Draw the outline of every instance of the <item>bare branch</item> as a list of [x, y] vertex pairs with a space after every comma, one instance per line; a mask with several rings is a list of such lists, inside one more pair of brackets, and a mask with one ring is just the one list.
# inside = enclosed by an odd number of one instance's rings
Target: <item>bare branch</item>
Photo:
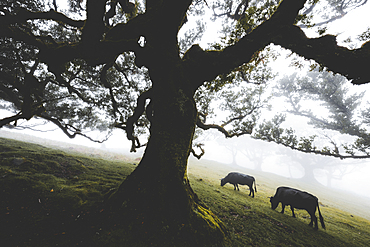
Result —
[[213, 9], [214, 15], [216, 17], [226, 16], [231, 19], [237, 21], [245, 17], [245, 12], [249, 5], [249, 0], [245, 0], [240, 2], [235, 11], [233, 15], [231, 10], [233, 2], [231, 2], [230, 8], [227, 12], [219, 14], [216, 14], [215, 9]]
[[278, 143], [277, 141], [277, 144], [280, 144], [286, 147], [288, 147], [292, 149], [293, 150], [295, 150], [306, 153], [311, 153], [316, 154], [333, 157], [343, 159], [363, 159], [370, 158], [370, 155], [342, 155], [338, 152], [339, 153], [334, 152], [330, 152], [319, 150], [305, 149], [301, 149], [297, 147], [293, 147], [284, 143]]
[[105, 24], [108, 28], [109, 26], [110, 28], [109, 19], [115, 16], [116, 15], [116, 11], [117, 1], [111, 0], [109, 6], [110, 4], [110, 8], [106, 13], [104, 17], [105, 23]]
[[196, 123], [198, 127], [204, 130], [213, 129], [215, 129], [219, 131], [225, 135], [225, 137], [230, 138], [236, 136], [236, 137], [247, 134], [251, 134], [253, 132], [251, 131], [242, 131], [235, 133], [231, 133], [231, 134], [222, 126], [224, 125], [219, 126], [221, 125], [211, 124], [207, 124], [203, 123], [199, 117], [199, 115]]
[[71, 125], [62, 123], [61, 121], [56, 118], [52, 117], [49, 116], [44, 113], [42, 114], [41, 114], [38, 116], [53, 123], [60, 128], [63, 132], [65, 134], [70, 138], [72, 139], [76, 137], [78, 135], [88, 139], [89, 140], [93, 142], [102, 143], [109, 139], [109, 138], [111, 135], [112, 134], [108, 134], [105, 138], [101, 140], [97, 140], [90, 137], [85, 134], [84, 134], [77, 128]]
[[57, 4], [56, 5], [56, 0], [53, 0], [52, 4], [53, 4], [54, 9], [57, 13], [58, 9]]
[[195, 158], [196, 157], [198, 159], [199, 159], [205, 154], [205, 150], [201, 147], [205, 145], [201, 143], [200, 143], [198, 144], [196, 144], [195, 147], [198, 147], [201, 151], [202, 152], [198, 155], [192, 147], [191, 152]]
[[[4, 118], [0, 120], [0, 128], [2, 128], [4, 126], [9, 125], [9, 127], [11, 122], [15, 122], [13, 126], [16, 127], [17, 123], [16, 125], [17, 120], [21, 119], [25, 119], [25, 118], [22, 114], [20, 111], [19, 113], [13, 116]], [[11, 126], [10, 128], [12, 128]]]
[[106, 75], [109, 68], [112, 67], [113, 63], [107, 63], [103, 68], [101, 72], [100, 79], [105, 87], [110, 90], [109, 91], [110, 95], [113, 106], [113, 113], [116, 118], [116, 112], [120, 113], [118, 108], [118, 104], [114, 97], [113, 90], [111, 85], [106, 78]]
[[115, 127], [120, 128], [126, 131], [126, 135], [128, 140], [129, 140], [133, 143], [132, 144], [130, 152], [136, 152], [136, 149], [147, 145], [145, 144], [141, 145], [138, 138], [134, 134], [134, 125], [138, 120], [143, 113], [145, 109], [145, 104], [147, 99], [151, 99], [152, 95], [152, 92], [150, 88], [149, 90], [143, 93], [138, 97], [137, 101], [137, 105], [132, 116], [128, 118], [127, 122], [123, 124], [116, 123]]

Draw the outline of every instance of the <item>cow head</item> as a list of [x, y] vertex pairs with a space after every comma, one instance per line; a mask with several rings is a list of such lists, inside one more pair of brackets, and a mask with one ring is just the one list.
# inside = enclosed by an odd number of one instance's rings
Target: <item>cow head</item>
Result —
[[271, 208], [274, 210], [275, 209], [276, 209], [279, 203], [279, 202], [276, 198], [272, 197], [270, 197]]
[[226, 182], [224, 178], [222, 179], [221, 180], [221, 186], [223, 186], [227, 183]]

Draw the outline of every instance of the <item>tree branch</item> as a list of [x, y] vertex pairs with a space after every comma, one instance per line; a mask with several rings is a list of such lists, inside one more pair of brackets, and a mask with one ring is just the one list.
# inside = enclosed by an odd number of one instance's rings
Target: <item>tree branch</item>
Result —
[[307, 149], [302, 149], [297, 147], [293, 147], [284, 143], [280, 142], [276, 142], [276, 143], [300, 152], [307, 153], [311, 153], [316, 154], [333, 157], [343, 159], [363, 159], [370, 158], [370, 155], [344, 155], [340, 154], [338, 150], [337, 151], [337, 146], [335, 146], [334, 153], [332, 152], [319, 150]]
[[196, 157], [198, 160], [205, 154], [205, 150], [201, 147], [205, 144], [200, 143], [198, 144], [196, 144], [195, 147], [198, 147], [201, 151], [202, 152], [198, 155], [192, 147], [191, 152], [195, 158]]
[[[237, 21], [245, 17], [245, 12], [249, 5], [249, 0], [243, 0], [245, 1], [241, 1], [235, 11], [233, 15], [231, 12], [231, 10], [233, 2], [232, 1], [230, 5], [230, 9], [227, 12], [219, 14], [216, 14], [215, 10], [213, 7], [213, 12], [215, 17], [218, 17], [226, 15], [229, 18], [233, 20]], [[243, 6], [243, 8], [240, 14], [240, 11]]]
[[226, 138], [237, 137], [242, 136], [240, 135], [250, 134], [253, 132], [251, 131], [242, 131], [233, 133], [229, 133], [223, 126], [224, 125], [219, 126], [221, 125], [211, 124], [207, 124], [203, 123], [199, 117], [199, 115], [196, 124], [198, 127], [204, 130], [213, 129], [215, 129], [224, 134]]
[[23, 23], [27, 21], [28, 20], [34, 20], [38, 19], [51, 20], [58, 22], [61, 22], [68, 25], [79, 28], [82, 28], [85, 22], [85, 21], [78, 20], [74, 20], [68, 17], [63, 14], [52, 9], [47, 12], [33, 12], [28, 10], [24, 8], [20, 8], [16, 15], [7, 14], [3, 16], [0, 15], [0, 21], [1, 25], [6, 25], [18, 23]]
[[150, 88], [149, 90], [143, 93], [138, 97], [137, 101], [137, 105], [134, 111], [134, 114], [127, 119], [126, 123], [124, 123], [125, 125], [116, 123], [114, 127], [119, 128], [120, 128], [126, 131], [126, 133], [127, 139], [131, 141], [132, 143], [130, 152], [136, 152], [136, 149], [147, 145], [145, 144], [141, 145], [137, 136], [134, 135], [134, 125], [138, 120], [143, 113], [145, 109], [145, 104], [147, 99], [151, 99], [152, 95], [152, 91]]
[[118, 104], [114, 97], [113, 90], [111, 85], [106, 78], [106, 75], [109, 68], [113, 66], [113, 63], [107, 63], [103, 68], [101, 72], [100, 79], [105, 87], [109, 90], [110, 95], [113, 107], [113, 113], [116, 118], [116, 113], [120, 113], [118, 108]]
[[336, 37], [331, 35], [326, 35], [319, 38], [308, 38], [299, 27], [293, 26], [285, 29], [283, 35], [275, 37], [273, 43], [274, 43], [290, 50], [307, 59], [312, 59], [335, 73], [341, 74], [351, 81], [354, 84], [363, 84], [370, 81], [370, 75], [368, 72], [368, 65], [370, 62], [370, 42], [365, 43], [361, 48], [352, 50], [337, 45]]
[[[204, 51], [197, 45], [193, 45], [185, 54], [183, 58], [184, 67], [191, 80], [196, 88], [203, 84], [204, 81], [211, 81], [220, 74], [228, 73], [233, 69], [240, 66], [244, 63], [249, 62], [253, 57], [256, 52], [262, 49], [273, 41], [275, 36], [281, 36], [283, 30], [290, 26], [293, 26], [295, 19], [298, 14], [299, 10], [303, 8], [305, 0], [283, 0], [280, 4], [275, 12], [270, 19], [266, 21], [257, 27], [251, 32], [240, 39], [237, 43], [226, 48], [220, 51]], [[283, 37], [288, 38], [288, 36]]]
[[185, 54], [183, 59], [184, 65], [187, 69], [187, 74], [194, 75], [191, 80], [196, 88], [205, 81], [212, 81], [217, 75], [230, 72], [232, 69], [250, 61], [254, 53], [271, 43], [281, 46], [290, 50], [307, 59], [313, 59], [331, 71], [341, 74], [351, 80], [355, 84], [362, 84], [370, 81], [370, 73], [368, 73], [368, 64], [370, 64], [370, 42], [365, 43], [361, 48], [353, 50], [338, 46], [334, 36], [328, 35], [318, 38], [308, 38], [300, 28], [293, 25], [298, 12], [303, 6], [306, 1], [283, 0], [271, 18], [257, 27], [250, 33], [245, 36], [234, 45], [228, 47], [220, 51], [203, 51], [198, 45], [193, 45]]
[[15, 122], [14, 126], [16, 126], [16, 124], [17, 120], [21, 119], [25, 119], [25, 118], [22, 113], [23, 112], [19, 112], [19, 113], [10, 117], [7, 117], [0, 120], [0, 128], [4, 127], [2, 126], [10, 125], [11, 122]]
[[101, 143], [105, 142], [110, 136], [111, 135], [107, 135], [103, 140], [97, 140], [90, 137], [85, 134], [81, 133], [81, 131], [73, 126], [68, 124], [64, 124], [60, 122], [57, 118], [51, 117], [43, 113], [44, 114], [37, 115], [40, 117], [44, 119], [49, 121], [49, 122], [53, 123], [60, 128], [63, 132], [65, 134], [70, 138], [72, 139], [74, 138], [78, 135], [88, 139], [89, 140], [94, 142]]
[[223, 127], [224, 127], [229, 124], [233, 122], [238, 120], [242, 120], [247, 116], [251, 114], [258, 109], [262, 108], [263, 107], [262, 103], [261, 105], [257, 104], [258, 105], [255, 105], [247, 112], [243, 114], [241, 114], [235, 117], [231, 118], [227, 121], [226, 121], [220, 126]]
[[107, 0], [87, 0], [87, 18], [84, 26], [82, 30], [82, 34], [81, 41], [86, 44], [83, 46], [93, 46], [101, 40], [103, 39], [103, 35], [105, 27], [104, 20], [105, 11], [105, 7]]

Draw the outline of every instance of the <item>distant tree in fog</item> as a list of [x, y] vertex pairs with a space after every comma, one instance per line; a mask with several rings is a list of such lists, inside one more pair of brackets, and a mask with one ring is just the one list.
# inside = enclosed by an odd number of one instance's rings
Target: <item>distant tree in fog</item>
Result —
[[351, 162], [344, 162], [340, 160], [330, 157], [319, 155], [311, 155], [307, 154], [297, 151], [281, 148], [278, 152], [283, 156], [280, 161], [284, 160], [282, 165], [288, 166], [289, 172], [293, 168], [299, 169], [303, 169], [303, 176], [298, 178], [310, 183], [318, 183], [318, 176], [325, 176], [326, 186], [331, 187], [333, 179], [340, 180], [346, 175], [351, 173], [363, 165], [363, 163]]
[[[299, 77], [296, 73], [281, 79], [277, 85], [275, 95], [279, 97], [285, 97], [288, 104], [284, 114], [278, 115], [258, 126], [253, 136], [258, 139], [275, 142], [302, 152], [319, 154], [341, 158], [370, 158], [370, 135], [368, 128], [370, 112], [370, 108], [363, 108], [362, 100], [365, 92], [355, 93], [349, 93], [349, 83], [344, 77], [327, 72], [320, 72], [316, 70]], [[327, 133], [323, 134], [316, 133], [309, 136], [297, 136], [295, 130], [281, 127], [286, 119], [288, 113], [308, 119], [308, 124], [317, 129], [333, 131], [332, 135]], [[339, 143], [332, 137], [334, 134], [338, 136], [345, 135], [354, 137], [353, 143]], [[324, 140], [327, 144], [323, 145], [318, 143]], [[324, 114], [321, 113], [325, 110]]]

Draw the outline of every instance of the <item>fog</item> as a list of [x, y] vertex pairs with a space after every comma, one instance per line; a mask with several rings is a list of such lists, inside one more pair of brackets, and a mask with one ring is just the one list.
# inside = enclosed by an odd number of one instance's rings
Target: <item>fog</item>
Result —
[[231, 164], [235, 166], [236, 171], [239, 166], [271, 173], [290, 178], [304, 181], [310, 183], [316, 183], [336, 189], [342, 190], [370, 198], [370, 160], [365, 159], [361, 160], [348, 159], [342, 160], [335, 158], [312, 154], [307, 154], [292, 150], [288, 148], [280, 146], [277, 144], [253, 139], [248, 136], [244, 136], [233, 139], [226, 139], [221, 136], [214, 141], [207, 141], [205, 146], [206, 152], [203, 158], [216, 161], [227, 164]]
[[[237, 171], [239, 166], [275, 174], [286, 177], [300, 180], [310, 183], [315, 183], [353, 193], [361, 196], [370, 197], [370, 160], [365, 159], [361, 160], [348, 159], [342, 160], [335, 158], [312, 154], [307, 154], [292, 150], [277, 144], [253, 139], [249, 136], [245, 136], [225, 139], [218, 131], [211, 130], [207, 138], [203, 140], [205, 153], [202, 159], [215, 161], [234, 166], [234, 170]], [[135, 153], [129, 153], [131, 143], [126, 138], [125, 133], [121, 130], [115, 130], [109, 140], [102, 144], [92, 142], [82, 137], [77, 137], [74, 139], [70, 139], [59, 130], [49, 124], [42, 127], [42, 131], [26, 130], [14, 130], [0, 129], [0, 137], [20, 139], [29, 142], [35, 142], [43, 144], [40, 138], [44, 138], [45, 143], [49, 144], [55, 141], [57, 146], [62, 143], [85, 146], [111, 152], [115, 152], [137, 158], [142, 156], [145, 148], [141, 148]]]

